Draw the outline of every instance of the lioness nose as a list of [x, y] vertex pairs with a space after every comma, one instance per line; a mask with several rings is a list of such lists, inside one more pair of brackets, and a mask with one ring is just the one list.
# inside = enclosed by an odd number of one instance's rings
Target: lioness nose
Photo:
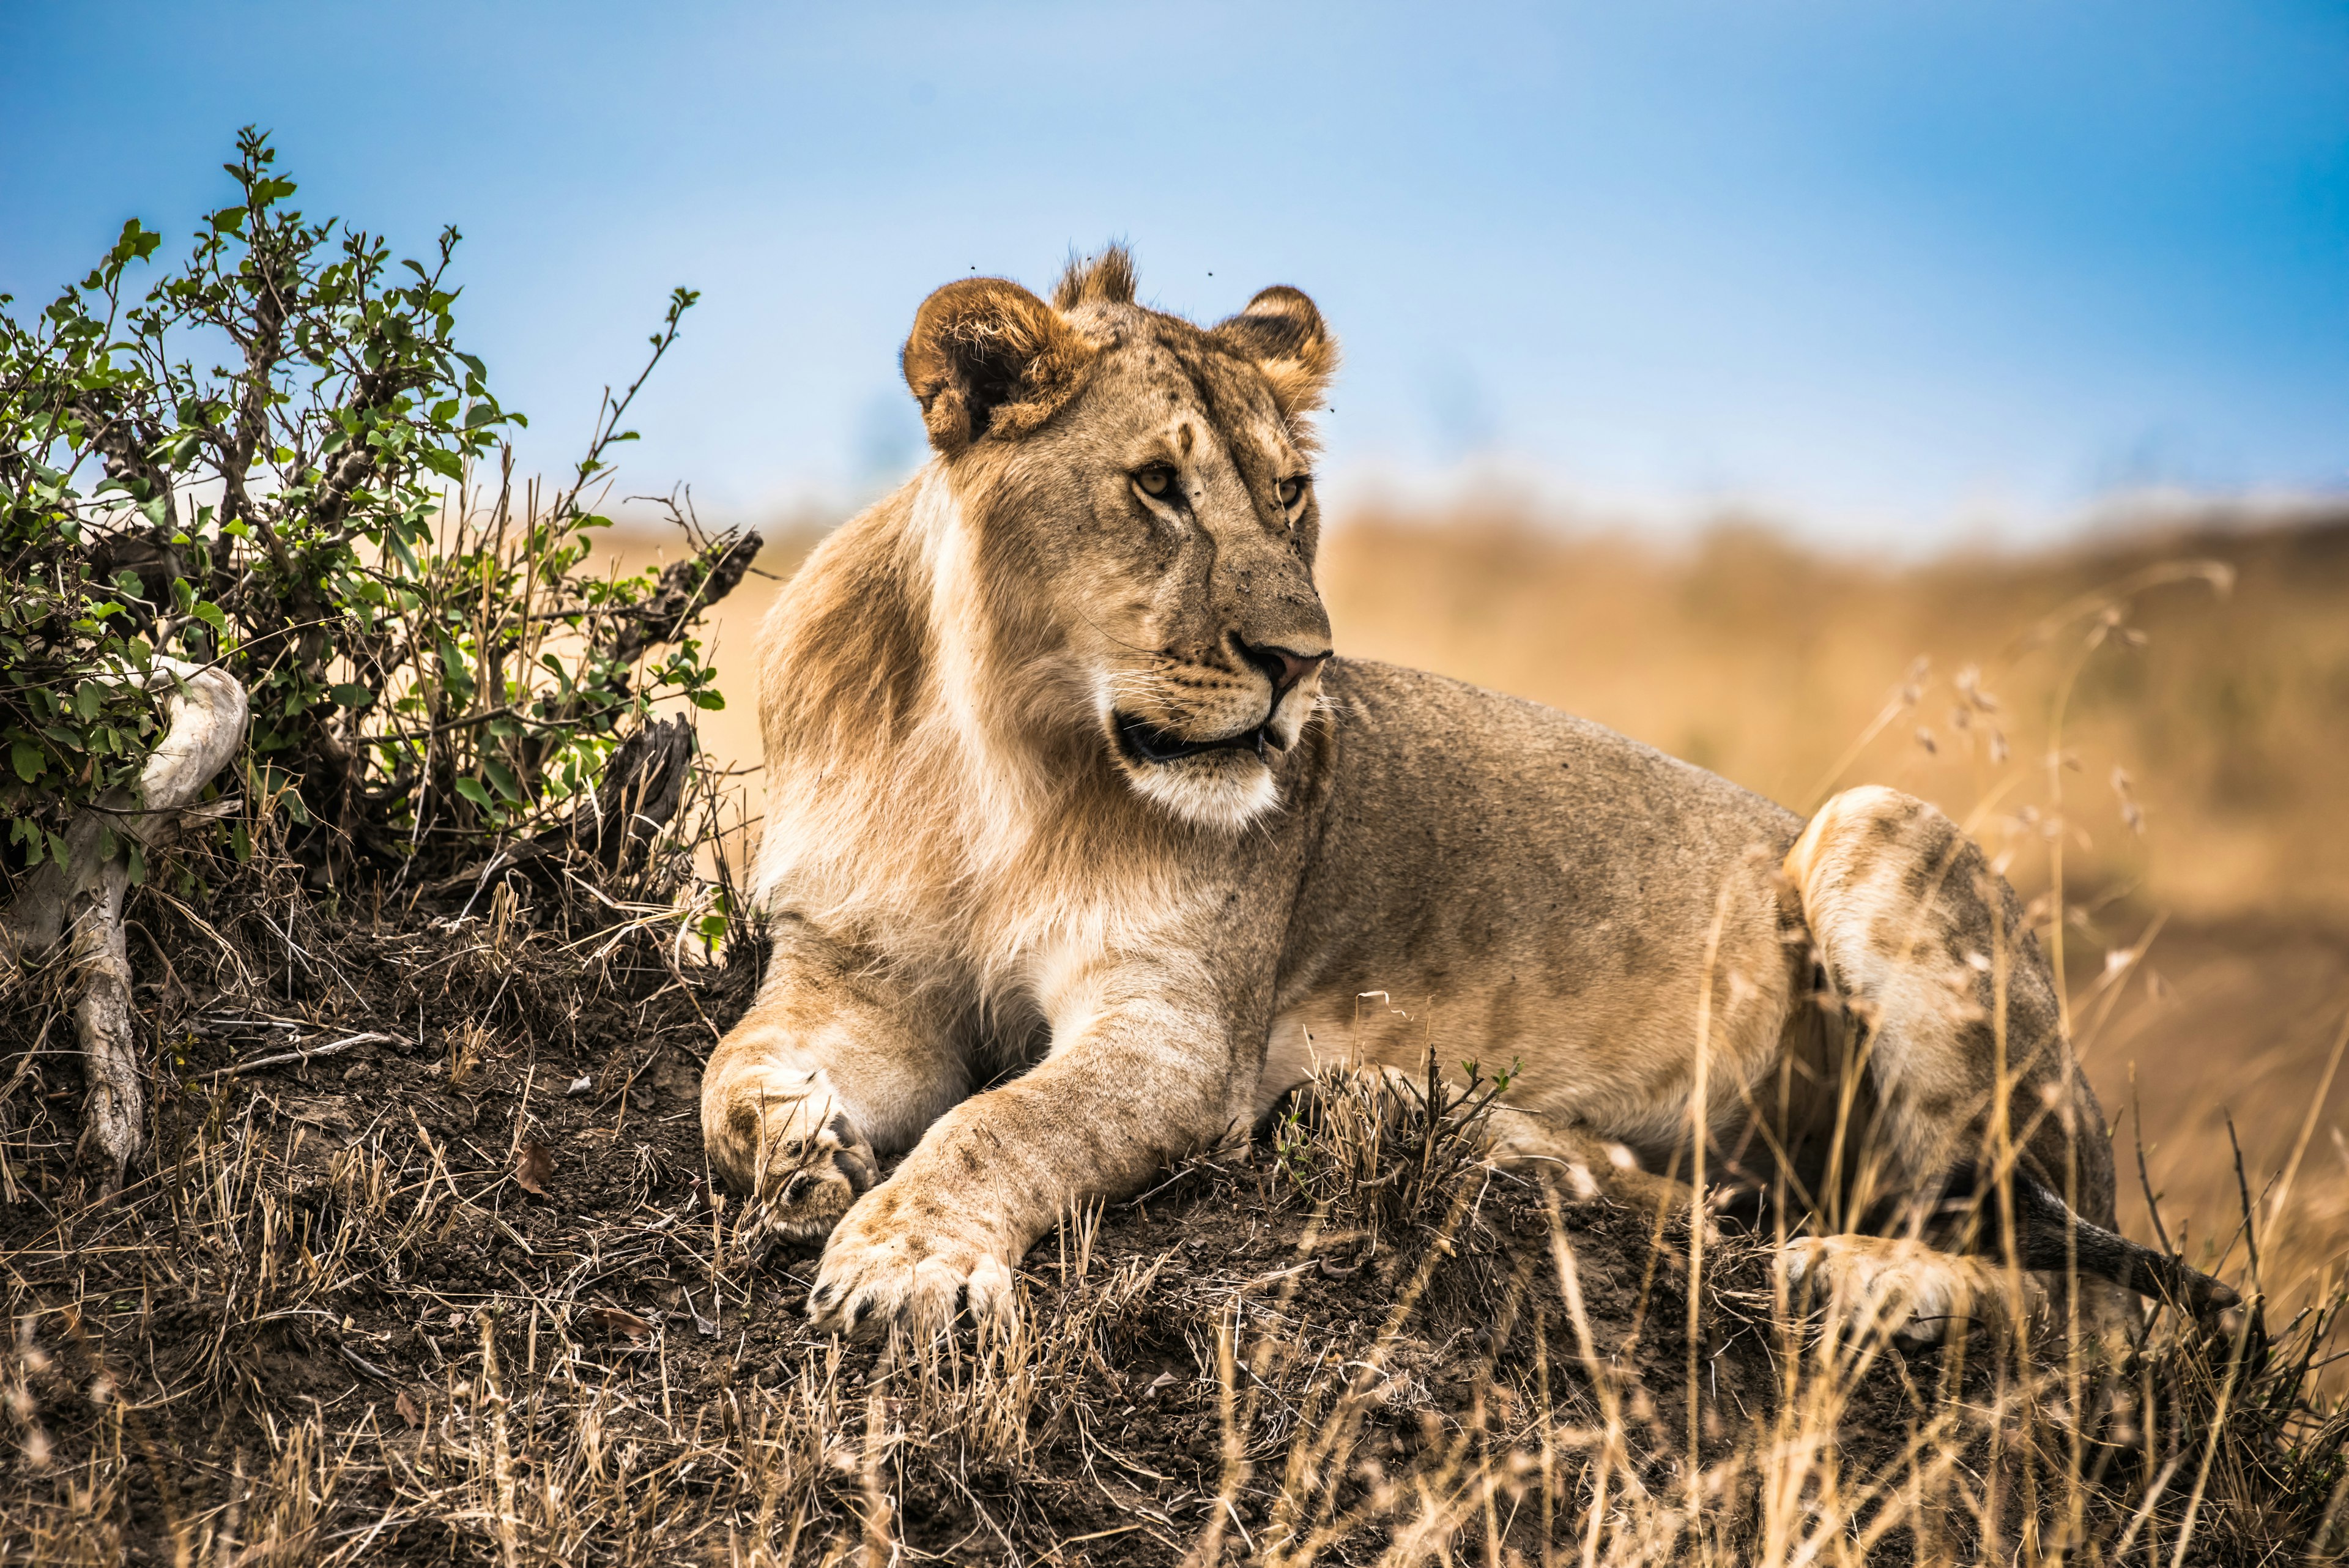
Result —
[[1235, 638], [1241, 655], [1266, 674], [1271, 682], [1276, 701], [1315, 670], [1330, 656], [1328, 651], [1308, 655], [1275, 646], [1251, 644]]

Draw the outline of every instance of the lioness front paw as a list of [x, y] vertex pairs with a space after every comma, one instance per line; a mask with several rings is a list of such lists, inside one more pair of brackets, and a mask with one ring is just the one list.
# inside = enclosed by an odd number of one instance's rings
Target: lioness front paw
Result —
[[750, 1189], [736, 1231], [737, 1244], [758, 1254], [779, 1245], [803, 1246], [822, 1241], [878, 1179], [878, 1163], [870, 1144], [818, 1075], [782, 1089], [735, 1095], [724, 1116], [714, 1119], [706, 1135], [714, 1164]]
[[807, 1306], [810, 1321], [819, 1329], [854, 1334], [878, 1334], [899, 1321], [924, 1332], [946, 1328], [966, 1312], [975, 1318], [1010, 1314], [1015, 1303], [1011, 1266], [1001, 1242], [988, 1228], [951, 1215], [946, 1205], [915, 1199], [885, 1184], [863, 1199], [831, 1235]]
[[2017, 1308], [2028, 1317], [2044, 1310], [2044, 1290], [2033, 1275], [2021, 1275], [2019, 1301], [2002, 1269], [1987, 1260], [1945, 1252], [1912, 1240], [1851, 1235], [1793, 1239], [1777, 1251], [1776, 1267], [1799, 1309], [1804, 1286], [1809, 1287], [1812, 1308], [1824, 1311], [1830, 1324], [1848, 1339], [1887, 1334], [1915, 1345], [1941, 1338], [1958, 1322], [1991, 1324], [2011, 1321]]
[[738, 1223], [738, 1244], [761, 1252], [776, 1246], [809, 1247], [829, 1237], [859, 1198], [873, 1188], [878, 1172], [873, 1150], [843, 1113], [834, 1115], [821, 1129], [788, 1147], [769, 1165]]

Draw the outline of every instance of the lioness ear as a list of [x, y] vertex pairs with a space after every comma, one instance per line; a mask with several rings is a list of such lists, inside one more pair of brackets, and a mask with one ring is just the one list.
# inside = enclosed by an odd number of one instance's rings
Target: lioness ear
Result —
[[1036, 429], [1077, 390], [1096, 351], [1079, 332], [1034, 295], [1009, 279], [976, 278], [955, 282], [934, 292], [920, 307], [901, 359], [905, 379], [922, 407], [932, 445], [950, 456], [986, 436], [1014, 438]]
[[1283, 416], [1292, 417], [1317, 409], [1339, 360], [1338, 346], [1310, 298], [1295, 288], [1278, 285], [1257, 293], [1242, 312], [1216, 325], [1211, 335], [1230, 350], [1255, 361], [1269, 382]]

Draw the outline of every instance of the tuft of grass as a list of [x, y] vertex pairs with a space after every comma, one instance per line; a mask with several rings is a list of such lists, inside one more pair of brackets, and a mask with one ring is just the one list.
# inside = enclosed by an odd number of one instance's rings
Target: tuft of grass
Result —
[[1375, 1255], [1381, 1237], [1443, 1214], [1468, 1172], [1483, 1166], [1485, 1122], [1516, 1069], [1487, 1076], [1475, 1062], [1463, 1062], [1460, 1074], [1446, 1077], [1431, 1043], [1417, 1077], [1396, 1071], [1361, 1072], [1338, 1061], [1319, 1063], [1309, 1083], [1298, 1091], [1273, 1127], [1273, 1158], [1299, 1197], [1347, 1237], [1360, 1237]]

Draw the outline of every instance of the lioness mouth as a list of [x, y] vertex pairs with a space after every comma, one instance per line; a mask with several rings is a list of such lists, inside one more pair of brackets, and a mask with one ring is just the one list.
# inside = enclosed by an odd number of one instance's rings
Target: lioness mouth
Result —
[[1217, 750], [1252, 750], [1268, 766], [1273, 750], [1281, 749], [1281, 742], [1266, 723], [1232, 735], [1204, 741], [1188, 740], [1133, 716], [1121, 713], [1114, 716], [1114, 731], [1120, 746], [1131, 759], [1142, 763], [1161, 764]]

